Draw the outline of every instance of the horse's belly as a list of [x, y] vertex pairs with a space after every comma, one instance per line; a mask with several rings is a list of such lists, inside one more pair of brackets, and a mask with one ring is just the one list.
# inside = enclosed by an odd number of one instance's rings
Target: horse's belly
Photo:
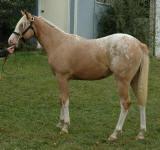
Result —
[[73, 75], [73, 79], [86, 80], [96, 80], [104, 78], [111, 74], [111, 72], [108, 68], [104, 67], [103, 67], [97, 66], [99, 67], [91, 68], [86, 68], [88, 67], [79, 70], [74, 73]]

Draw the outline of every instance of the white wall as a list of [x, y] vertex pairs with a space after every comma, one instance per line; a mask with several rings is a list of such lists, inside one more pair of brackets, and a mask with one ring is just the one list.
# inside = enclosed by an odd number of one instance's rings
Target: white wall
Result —
[[156, 24], [155, 22], [156, 26], [156, 30], [155, 33], [156, 31], [155, 40], [155, 55], [160, 58], [160, 0], [156, 0]]
[[[39, 15], [45, 18], [50, 21], [57, 26], [63, 30], [63, 31], [68, 32], [69, 32], [69, 0], [40, 0], [38, 1], [39, 9]], [[43, 11], [45, 12], [42, 12]]]

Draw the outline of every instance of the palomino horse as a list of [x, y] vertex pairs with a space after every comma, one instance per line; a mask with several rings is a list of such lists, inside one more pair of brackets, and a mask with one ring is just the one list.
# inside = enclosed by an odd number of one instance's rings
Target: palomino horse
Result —
[[118, 133], [122, 130], [123, 124], [127, 115], [129, 106], [131, 105], [130, 99], [129, 88], [131, 84], [131, 86], [137, 99], [138, 104], [140, 108], [140, 131], [136, 139], [144, 139], [144, 134], [146, 130], [146, 120], [145, 109], [147, 98], [148, 71], [149, 65], [149, 59], [147, 46], [135, 38], [129, 35], [125, 34], [115, 34], [98, 39], [88, 40], [75, 35], [69, 34], [64, 32], [52, 24], [48, 21], [41, 17], [32, 16], [31, 14], [26, 11], [22, 12], [22, 17], [17, 24], [15, 30], [8, 40], [9, 45], [17, 45], [21, 43], [23, 39], [27, 40], [35, 36], [40, 43], [44, 49], [48, 56], [48, 61], [51, 68], [56, 77], [56, 79], [58, 82], [60, 90], [60, 101], [61, 103], [60, 120], [56, 127], [61, 128], [61, 132], [67, 133], [70, 122], [69, 111], [69, 104], [68, 83], [70, 79], [87, 80], [98, 80], [106, 77], [113, 74], [117, 83], [120, 100], [121, 110], [119, 119], [116, 127], [114, 131], [109, 138], [109, 140], [116, 140]]

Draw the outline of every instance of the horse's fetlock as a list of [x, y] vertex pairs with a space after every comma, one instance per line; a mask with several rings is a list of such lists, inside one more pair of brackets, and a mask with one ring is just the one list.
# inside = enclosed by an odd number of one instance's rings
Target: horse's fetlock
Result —
[[70, 120], [69, 122], [64, 122], [64, 126], [67, 126], [67, 128], [70, 124]]
[[64, 125], [64, 121], [62, 120], [60, 120], [56, 127], [62, 129]]
[[60, 103], [61, 105], [65, 105], [67, 101], [66, 99], [62, 98], [60, 98]]

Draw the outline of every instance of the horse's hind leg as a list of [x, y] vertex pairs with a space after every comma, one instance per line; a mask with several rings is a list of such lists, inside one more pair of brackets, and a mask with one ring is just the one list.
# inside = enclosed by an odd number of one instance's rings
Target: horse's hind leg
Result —
[[122, 80], [116, 79], [117, 82], [119, 95], [120, 97], [121, 111], [118, 122], [114, 131], [108, 139], [109, 140], [111, 141], [117, 139], [118, 132], [119, 134], [122, 130], [123, 125], [128, 112], [128, 109], [131, 103], [130, 100], [129, 89], [129, 85], [130, 85], [128, 81], [124, 80]]
[[145, 93], [143, 93], [139, 90], [138, 89], [138, 84], [139, 80], [138, 82], [139, 78], [139, 73], [137, 73], [133, 80], [132, 79], [131, 86], [132, 88], [137, 100], [139, 106], [140, 112], [140, 131], [137, 137], [136, 136], [137, 141], [139, 139], [144, 139], [144, 134], [146, 131], [146, 114], [145, 110], [146, 102], [146, 98]]
[[61, 133], [68, 133], [68, 127], [70, 123], [69, 110], [69, 102], [68, 87], [68, 80], [66, 76], [61, 76], [63, 75], [56, 74], [56, 78], [58, 82], [60, 90], [60, 102], [61, 106], [60, 119], [59, 123], [57, 124], [57, 128], [60, 128], [61, 129]]

